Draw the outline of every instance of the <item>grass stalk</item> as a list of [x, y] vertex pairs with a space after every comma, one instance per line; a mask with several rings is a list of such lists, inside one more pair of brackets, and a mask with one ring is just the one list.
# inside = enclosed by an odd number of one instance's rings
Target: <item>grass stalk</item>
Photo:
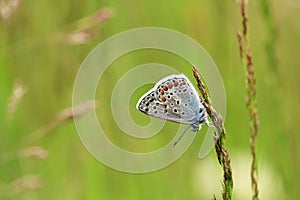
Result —
[[[194, 66], [193, 69], [193, 73], [195, 78], [197, 82], [197, 86], [200, 91], [202, 95], [203, 105], [205, 106], [206, 110], [212, 121], [212, 122], [216, 128], [217, 132], [214, 133], [215, 143], [215, 148], [218, 160], [223, 169], [223, 189], [222, 196], [224, 200], [231, 200], [232, 198], [233, 180], [232, 176], [232, 172], [230, 160], [228, 152], [224, 144], [225, 142], [226, 132], [222, 118], [215, 110], [212, 105], [212, 102], [209, 96], [205, 85], [203, 81], [196, 68]], [[214, 195], [213, 199], [216, 199]]]
[[246, 91], [247, 89], [246, 103], [246, 107], [247, 107], [250, 120], [249, 128], [249, 132], [250, 136], [249, 143], [251, 154], [252, 159], [251, 166], [251, 173], [250, 171], [251, 180], [252, 192], [253, 190], [252, 199], [255, 200], [259, 200], [258, 179], [257, 159], [256, 152], [256, 140], [259, 128], [259, 120], [257, 104], [256, 89], [256, 83], [255, 70], [253, 62], [252, 53], [250, 46], [249, 33], [249, 29], [247, 11], [247, 6], [245, 0], [240, 0], [240, 10], [242, 18], [242, 33], [238, 31], [237, 36], [239, 45], [240, 55], [245, 69]]

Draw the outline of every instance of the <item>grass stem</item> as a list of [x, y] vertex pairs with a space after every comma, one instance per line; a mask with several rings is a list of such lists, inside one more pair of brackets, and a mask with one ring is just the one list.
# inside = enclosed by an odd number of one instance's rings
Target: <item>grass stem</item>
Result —
[[[197, 67], [193, 67], [193, 73], [195, 78], [197, 82], [197, 86], [201, 93], [203, 100], [203, 104], [206, 108], [207, 112], [211, 119], [217, 131], [214, 133], [215, 143], [215, 148], [218, 160], [223, 169], [223, 189], [222, 196], [224, 200], [231, 200], [232, 198], [233, 180], [232, 176], [232, 172], [230, 160], [228, 152], [224, 145], [225, 141], [226, 131], [223, 122], [222, 118], [215, 110], [212, 105], [212, 102], [210, 98], [205, 85], [203, 81], [196, 68]], [[215, 195], [214, 198], [215, 200]]]

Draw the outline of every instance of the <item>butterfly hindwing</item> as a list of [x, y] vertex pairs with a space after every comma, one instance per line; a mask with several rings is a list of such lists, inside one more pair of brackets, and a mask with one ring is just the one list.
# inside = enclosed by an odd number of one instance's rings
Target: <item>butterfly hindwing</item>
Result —
[[148, 92], [140, 99], [137, 105], [138, 109], [148, 115], [166, 120], [172, 121], [180, 123], [192, 124], [197, 117], [199, 108], [201, 106], [199, 97], [193, 86], [189, 81], [184, 75], [180, 74], [181, 75], [172, 75], [165, 78], [160, 81]]

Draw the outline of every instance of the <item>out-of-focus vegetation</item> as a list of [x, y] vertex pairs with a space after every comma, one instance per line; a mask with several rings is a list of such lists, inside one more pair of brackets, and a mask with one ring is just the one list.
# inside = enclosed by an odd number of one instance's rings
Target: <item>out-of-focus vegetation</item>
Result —
[[[241, 18], [238, 5], [233, 1], [190, 0], [178, 2], [170, 1], [96, 1], [0, 0], [1, 23], [0, 28], [0, 191], [0, 199], [159, 199], [211, 199], [214, 193], [220, 200], [222, 171], [218, 164], [215, 152], [211, 152], [205, 159], [198, 160], [198, 151], [202, 141], [204, 131], [200, 131], [192, 145], [182, 157], [170, 166], [155, 172], [143, 174], [132, 174], [116, 171], [101, 164], [89, 154], [80, 141], [68, 109], [72, 103], [72, 90], [75, 77], [82, 61], [97, 44], [116, 33], [136, 27], [155, 26], [173, 29], [188, 35], [204, 46], [218, 66], [224, 82], [227, 96], [227, 113], [225, 125], [227, 130], [226, 145], [230, 154], [234, 180], [233, 195], [235, 199], [251, 199], [249, 138], [248, 129], [249, 120], [245, 103], [244, 69], [240, 60], [236, 32], [241, 26]], [[298, 143], [300, 137], [298, 133], [300, 117], [300, 87], [299, 49], [300, 27], [298, 22], [300, 10], [300, 4], [296, 1], [271, 1], [261, 0], [249, 2], [248, 8], [249, 12], [250, 34], [254, 65], [256, 69], [258, 106], [260, 118], [260, 129], [256, 144], [259, 168], [259, 177], [258, 181], [261, 199], [297, 199], [298, 193], [300, 149]], [[191, 73], [190, 68], [162, 52], [153, 52], [149, 50], [117, 60], [104, 74], [103, 91], [110, 91], [122, 73], [139, 64], [151, 62], [164, 63], [186, 73]], [[99, 118], [105, 121], [104, 127], [109, 131], [112, 141], [123, 146], [128, 146], [122, 138], [122, 132], [115, 127], [110, 108], [110, 97], [104, 96], [99, 90]], [[160, 133], [157, 137], [166, 141], [173, 135]], [[131, 103], [133, 108], [139, 96], [135, 95]], [[173, 125], [168, 123], [167, 132], [174, 130]], [[134, 146], [139, 140], [132, 140], [129, 144]], [[133, 109], [131, 114], [138, 115], [138, 111]]]

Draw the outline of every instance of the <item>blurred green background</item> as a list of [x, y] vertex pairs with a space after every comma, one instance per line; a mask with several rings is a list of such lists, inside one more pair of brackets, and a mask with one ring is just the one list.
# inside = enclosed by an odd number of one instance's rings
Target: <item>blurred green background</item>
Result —
[[[153, 26], [169, 28], [179, 31], [193, 38], [205, 48], [218, 66], [224, 82], [227, 96], [227, 113], [225, 125], [227, 130], [226, 144], [231, 158], [234, 181], [234, 189], [233, 194], [235, 199], [251, 199], [249, 138], [248, 133], [249, 120], [245, 104], [245, 87], [244, 70], [239, 55], [236, 32], [241, 29], [241, 18], [238, 4], [233, 1], [189, 0], [185, 1], [138, 1], [134, 0], [122, 1], [56, 1], [0, 0], [1, 25], [0, 30], [0, 199], [186, 199], [211, 199], [214, 193], [221, 200], [221, 189], [222, 170], [213, 151], [204, 159], [198, 159], [198, 153], [206, 128], [199, 132], [193, 144], [181, 158], [171, 165], [158, 171], [144, 174], [132, 174], [116, 171], [105, 166], [92, 157], [81, 143], [68, 109], [72, 103], [72, 90], [75, 77], [82, 61], [97, 44], [116, 33], [138, 27]], [[300, 31], [299, 21], [300, 3], [295, 0], [281, 1], [258, 0], [248, 3], [251, 44], [257, 80], [257, 92], [260, 123], [260, 129], [257, 142], [257, 152], [259, 160], [259, 186], [261, 199], [296, 199], [298, 195], [300, 149], [298, 143], [300, 137], [298, 132], [300, 117], [299, 87], [300, 83], [299, 53]], [[113, 142], [130, 150], [135, 150], [131, 146], [138, 145], [138, 140], [127, 141], [111, 119], [110, 96], [105, 96], [124, 73], [138, 64], [153, 62], [166, 64], [188, 74], [192, 79], [190, 66], [170, 55], [166, 56], [157, 52], [143, 51], [113, 64], [105, 73], [103, 78], [106, 82], [99, 94], [100, 107], [97, 112]], [[152, 86], [141, 89], [132, 98], [132, 115], [134, 119], [141, 115], [135, 109], [135, 104], [141, 94]], [[168, 142], [173, 135], [161, 133], [153, 139]], [[166, 132], [176, 131], [177, 124], [167, 123]], [[157, 147], [155, 142], [149, 142], [147, 147], [151, 150]], [[143, 124], [147, 124], [150, 119], [145, 116]]]

